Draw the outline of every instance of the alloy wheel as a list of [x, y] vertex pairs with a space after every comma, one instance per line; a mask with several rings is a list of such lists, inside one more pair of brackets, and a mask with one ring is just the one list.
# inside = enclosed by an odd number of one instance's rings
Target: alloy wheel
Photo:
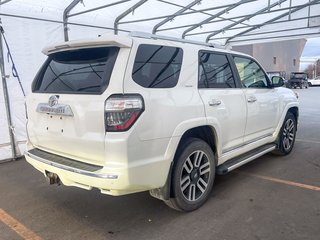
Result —
[[283, 136], [282, 140], [283, 146], [286, 151], [290, 150], [290, 149], [294, 142], [295, 126], [295, 124], [293, 120], [289, 118], [286, 122], [283, 131]]
[[198, 150], [190, 154], [185, 161], [183, 165], [183, 168], [181, 172], [180, 181], [180, 188], [183, 195], [186, 200], [191, 201], [195, 201], [202, 197], [208, 187], [208, 184], [210, 177], [211, 172], [210, 167], [210, 162], [207, 155], [202, 151]]

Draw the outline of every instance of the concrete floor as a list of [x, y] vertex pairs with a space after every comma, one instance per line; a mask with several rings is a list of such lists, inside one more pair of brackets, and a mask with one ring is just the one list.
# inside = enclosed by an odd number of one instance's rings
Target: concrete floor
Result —
[[[314, 87], [309, 89], [296, 90], [300, 95], [301, 104], [300, 117], [300, 124], [296, 144], [291, 155], [284, 157], [276, 157], [268, 154], [225, 176], [218, 176], [210, 199], [203, 207], [196, 211], [187, 214], [174, 211], [167, 207], [162, 202], [150, 197], [148, 193], [141, 193], [118, 197], [102, 195], [96, 190], [88, 191], [70, 187], [60, 186], [49, 186], [41, 173], [32, 168], [24, 160], [0, 164], [0, 208], [20, 223], [4, 224], [4, 216], [0, 214], [0, 240], [6, 240], [23, 239], [26, 234], [22, 232], [21, 237], [16, 233], [22, 225], [41, 239], [171, 239], [209, 239], [232, 240], [238, 239], [255, 240], [262, 239], [279, 240], [293, 240], [297, 239], [316, 240], [320, 239], [320, 93], [320, 87]], [[303, 186], [289, 185], [293, 182], [304, 184]], [[284, 183], [279, 183], [277, 179], [289, 181]], [[319, 187], [312, 189], [307, 189], [309, 185]], [[262, 176], [273, 177], [266, 179]]]

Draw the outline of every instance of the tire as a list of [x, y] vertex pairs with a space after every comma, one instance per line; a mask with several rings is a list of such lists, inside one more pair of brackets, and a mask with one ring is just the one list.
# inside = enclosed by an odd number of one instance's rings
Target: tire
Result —
[[164, 201], [168, 206], [176, 210], [186, 212], [195, 210], [202, 206], [208, 199], [212, 189], [215, 176], [215, 163], [213, 151], [207, 143], [202, 140], [195, 138], [187, 138], [177, 151], [173, 170], [172, 181], [172, 199]]
[[295, 117], [291, 112], [288, 112], [286, 116], [283, 124], [280, 130], [278, 137], [277, 144], [277, 148], [273, 153], [277, 155], [286, 155], [290, 153], [292, 151], [296, 137], [297, 125]]

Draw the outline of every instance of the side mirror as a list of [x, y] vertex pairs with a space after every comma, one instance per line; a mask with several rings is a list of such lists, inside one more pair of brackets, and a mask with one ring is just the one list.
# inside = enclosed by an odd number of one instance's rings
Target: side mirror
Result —
[[284, 85], [284, 79], [282, 77], [278, 76], [274, 76], [271, 78], [272, 84], [272, 86], [275, 87], [280, 87]]

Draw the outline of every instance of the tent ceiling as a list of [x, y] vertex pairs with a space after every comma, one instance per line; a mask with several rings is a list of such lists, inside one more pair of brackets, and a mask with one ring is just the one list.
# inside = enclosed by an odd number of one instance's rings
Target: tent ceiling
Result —
[[300, 38], [304, 38], [320, 36], [320, 0], [190, 0], [112, 0], [108, 1], [100, 0], [91, 1], [87, 0], [66, 1], [62, 0], [0, 0], [1, 8], [0, 15], [42, 19], [49, 21], [61, 22], [65, 27], [65, 39], [67, 39], [68, 27], [75, 24], [89, 26], [95, 26], [101, 28], [101, 33], [113, 31], [120, 34], [130, 31], [141, 31], [193, 40], [197, 40], [209, 42], [217, 42], [223, 45], [240, 45], [249, 43]]

